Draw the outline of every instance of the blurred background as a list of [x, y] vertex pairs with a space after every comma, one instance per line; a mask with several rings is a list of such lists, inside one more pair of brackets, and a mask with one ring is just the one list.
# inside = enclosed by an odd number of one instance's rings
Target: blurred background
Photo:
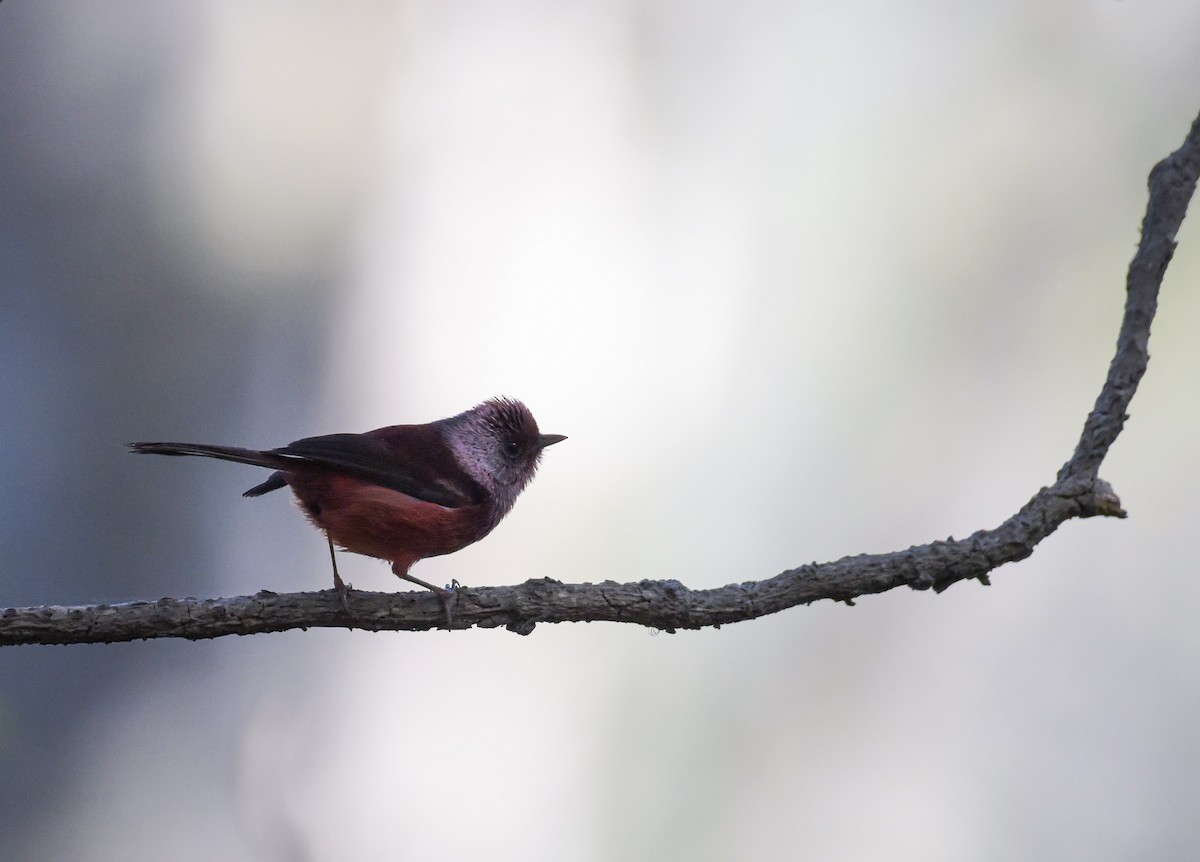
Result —
[[[493, 537], [414, 572], [435, 583], [677, 578], [696, 588], [770, 576], [804, 562], [899, 548], [998, 524], [1052, 478], [1073, 447], [1112, 354], [1150, 166], [1179, 145], [1200, 104], [1200, 6], [1190, 0], [998, 3], [544, 2], [8, 2], [0, 6], [0, 543], [4, 607], [322, 589], [331, 584], [325, 545], [283, 496], [239, 498], [262, 474], [240, 465], [128, 458], [123, 443], [153, 438], [272, 447], [302, 436], [442, 418], [499, 393], [525, 399], [546, 431], [569, 435]], [[316, 630], [218, 641], [0, 649], [0, 860], [555, 860], [894, 859], [947, 860], [1190, 858], [1200, 853], [1200, 592], [1191, 540], [1199, 517], [1200, 233], [1192, 216], [1165, 284], [1148, 373], [1105, 469], [1131, 518], [1068, 523], [1028, 560], [939, 595], [902, 591], [673, 637], [615, 624], [544, 626], [525, 639], [500, 630], [409, 635]], [[346, 555], [342, 574], [364, 590], [400, 588], [383, 563]]]

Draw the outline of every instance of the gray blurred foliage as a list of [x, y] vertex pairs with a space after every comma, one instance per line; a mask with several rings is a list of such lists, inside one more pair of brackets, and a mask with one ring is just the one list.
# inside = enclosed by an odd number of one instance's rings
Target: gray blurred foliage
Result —
[[[697, 571], [693, 586], [714, 586], [813, 558], [889, 549], [998, 522], [1062, 464], [1103, 376], [1150, 165], [1175, 147], [1198, 105], [1195, 3], [840, 4], [609, 2], [279, 4], [4, 0], [0, 5], [0, 542], [5, 557], [4, 606], [325, 587], [323, 546], [286, 504], [240, 500], [241, 477], [209, 464], [131, 465], [124, 442], [157, 437], [259, 445], [340, 429], [325, 415], [335, 399], [445, 387], [450, 374], [497, 395], [524, 361], [548, 385], [572, 445], [464, 573], [508, 558], [517, 576], [662, 577]], [[220, 641], [0, 650], [0, 859], [437, 858], [699, 859], [756, 858], [1067, 859], [1192, 858], [1200, 846], [1195, 598], [1189, 535], [1195, 522], [1195, 248], [1195, 224], [1186, 225], [1156, 323], [1150, 371], [1105, 471], [1132, 517], [1071, 524], [988, 590], [967, 583], [938, 596], [894, 593], [847, 608], [827, 603], [715, 632], [649, 638], [609, 626], [544, 627], [525, 640], [499, 632], [408, 638], [311, 632]], [[441, 377], [414, 361], [414, 350], [454, 367]]]
[[[215, 439], [245, 437], [253, 428], [247, 414], [271, 413], [284, 425], [301, 425], [324, 342], [320, 335], [330, 263], [311, 272], [306, 304], [285, 302], [281, 292], [236, 285], [222, 296], [205, 288], [208, 280], [237, 278], [176, 243], [156, 219], [149, 171], [165, 100], [174, 91], [181, 58], [194, 46], [194, 17], [188, 4], [82, 4], [67, 8], [12, 2], [0, 6], [0, 255], [0, 488], [0, 539], [5, 569], [3, 605], [71, 602], [214, 592], [214, 568], [206, 539], [194, 522], [203, 516], [202, 490], [213, 476], [162, 477], [131, 470], [122, 444], [144, 434], [186, 432]], [[163, 672], [176, 672], [212, 657], [181, 644], [154, 651], [135, 646], [115, 649], [29, 650], [0, 659], [0, 857], [13, 860], [27, 828], [47, 828], [35, 815], [56, 808], [78, 765], [63, 757], [97, 706]], [[265, 351], [286, 389], [256, 394], [248, 370]]]

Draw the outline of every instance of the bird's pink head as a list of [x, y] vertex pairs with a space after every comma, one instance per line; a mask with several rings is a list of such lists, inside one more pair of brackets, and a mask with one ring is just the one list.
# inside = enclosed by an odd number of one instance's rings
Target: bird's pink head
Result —
[[535, 475], [544, 448], [566, 439], [564, 435], [540, 433], [537, 423], [529, 409], [519, 401], [507, 398], [497, 398], [486, 401], [459, 415], [443, 420], [443, 436], [459, 464], [491, 495], [499, 514], [508, 512], [523, 489]]

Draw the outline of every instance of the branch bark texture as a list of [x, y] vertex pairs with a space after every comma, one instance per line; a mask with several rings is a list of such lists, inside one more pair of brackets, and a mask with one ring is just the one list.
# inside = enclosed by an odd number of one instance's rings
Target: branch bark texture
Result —
[[266, 592], [234, 598], [177, 599], [75, 607], [51, 606], [0, 610], [0, 645], [102, 643], [166, 637], [197, 639], [318, 627], [416, 631], [437, 628], [503, 627], [529, 635], [538, 623], [604, 621], [634, 623], [671, 632], [744, 621], [823, 599], [842, 601], [903, 586], [940, 591], [966, 578], [988, 583], [989, 574], [1001, 565], [1027, 558], [1038, 544], [1069, 519], [1099, 516], [1125, 517], [1117, 496], [1097, 472], [1123, 427], [1129, 406], [1148, 364], [1148, 342], [1161, 283], [1176, 247], [1176, 236], [1200, 177], [1200, 120], [1197, 116], [1181, 148], [1154, 166], [1149, 177], [1149, 198], [1140, 243], [1129, 268], [1125, 309], [1116, 349], [1103, 387], [1085, 423], [1079, 443], [1051, 486], [1040, 489], [1019, 511], [995, 528], [885, 554], [860, 555], [793, 568], [767, 579], [695, 591], [674, 580], [632, 583], [568, 584], [543, 578], [515, 586], [458, 589], [447, 608], [439, 597], [429, 592], [380, 593], [352, 591], [345, 608], [334, 591], [282, 594]]

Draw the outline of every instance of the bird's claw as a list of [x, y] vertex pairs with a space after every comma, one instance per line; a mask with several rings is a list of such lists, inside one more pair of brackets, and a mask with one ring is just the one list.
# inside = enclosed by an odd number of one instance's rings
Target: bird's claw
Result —
[[342, 580], [339, 574], [335, 570], [334, 577], [334, 587], [343, 610], [348, 614], [350, 613], [348, 602], [348, 596], [353, 586], [348, 584]]
[[459, 585], [457, 579], [452, 579], [452, 582], [445, 587], [435, 590], [442, 604], [445, 613], [446, 627], [448, 631], [452, 630], [452, 616], [450, 604], [452, 599], [456, 599]]

